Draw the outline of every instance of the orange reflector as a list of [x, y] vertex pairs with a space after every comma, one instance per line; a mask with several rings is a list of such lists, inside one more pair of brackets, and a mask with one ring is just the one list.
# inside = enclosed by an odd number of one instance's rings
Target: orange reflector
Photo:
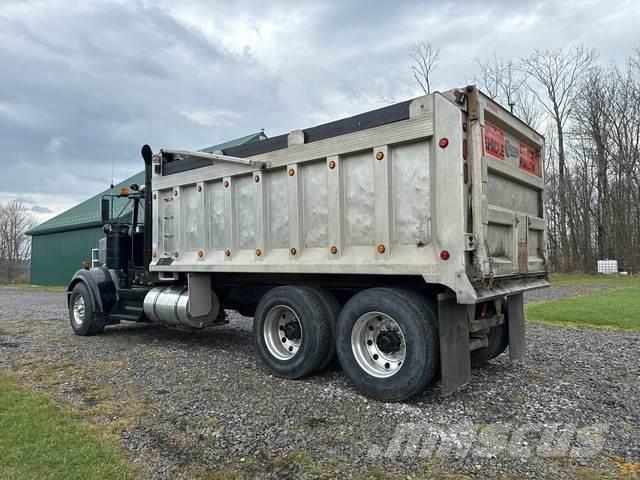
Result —
[[122, 188], [120, 191], [120, 196], [128, 196], [129, 192], [128, 188]]

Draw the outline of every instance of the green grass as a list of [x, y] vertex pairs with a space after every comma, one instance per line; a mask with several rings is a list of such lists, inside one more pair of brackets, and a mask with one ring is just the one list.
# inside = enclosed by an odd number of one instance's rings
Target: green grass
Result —
[[0, 479], [22, 480], [41, 479], [53, 480], [60, 479], [125, 479], [134, 478], [134, 471], [127, 463], [122, 453], [113, 441], [95, 431], [89, 426], [74, 419], [68, 414], [58, 410], [46, 396], [29, 392], [17, 386], [7, 374], [0, 372]]
[[19, 290], [34, 291], [65, 291], [67, 286], [38, 285], [28, 284], [24, 283], [0, 283], [0, 288], [14, 288]]
[[595, 275], [556, 275], [551, 278], [552, 284], [558, 285], [577, 286], [602, 285], [610, 288], [604, 291], [556, 300], [536, 302], [526, 305], [526, 315], [528, 320], [573, 327], [586, 327], [598, 329], [614, 329], [628, 331], [640, 331], [640, 277], [636, 276], [630, 277]]

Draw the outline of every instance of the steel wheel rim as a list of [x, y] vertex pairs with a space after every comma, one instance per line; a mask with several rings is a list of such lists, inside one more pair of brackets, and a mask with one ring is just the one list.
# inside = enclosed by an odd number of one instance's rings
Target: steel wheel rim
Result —
[[369, 375], [379, 378], [387, 378], [396, 374], [404, 363], [406, 355], [406, 343], [404, 335], [398, 323], [389, 315], [379, 312], [367, 312], [357, 319], [352, 330], [351, 340], [352, 350], [355, 358], [360, 367]]
[[75, 299], [73, 305], [73, 314], [74, 322], [79, 326], [83, 324], [85, 317], [85, 305], [84, 298], [79, 294]]
[[267, 347], [270, 353], [276, 358], [284, 361], [292, 359], [299, 351], [302, 341], [302, 326], [297, 314], [290, 307], [283, 305], [279, 305], [270, 309], [266, 316], [263, 329], [263, 336]]

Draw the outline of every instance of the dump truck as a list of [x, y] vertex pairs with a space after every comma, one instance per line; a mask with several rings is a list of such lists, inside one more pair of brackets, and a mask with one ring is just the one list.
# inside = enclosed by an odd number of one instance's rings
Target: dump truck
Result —
[[511, 360], [522, 359], [525, 349], [524, 291], [549, 285], [545, 252], [545, 210], [543, 202], [544, 137], [473, 86], [423, 96], [340, 120], [212, 153], [165, 148], [154, 153], [147, 144], [142, 148], [146, 182], [114, 195], [133, 203], [131, 221], [122, 224], [110, 217], [114, 198], [105, 195], [101, 205], [105, 236], [100, 243], [100, 266], [76, 272], [67, 289], [70, 324], [77, 335], [93, 335], [120, 321], [155, 322], [178, 328], [199, 329], [228, 324], [227, 310], [253, 317], [254, 348], [269, 371], [280, 378], [299, 379], [322, 371], [337, 360], [351, 383], [364, 395], [385, 402], [401, 401], [420, 393], [438, 380], [445, 396], [469, 383], [471, 370], [508, 349]]

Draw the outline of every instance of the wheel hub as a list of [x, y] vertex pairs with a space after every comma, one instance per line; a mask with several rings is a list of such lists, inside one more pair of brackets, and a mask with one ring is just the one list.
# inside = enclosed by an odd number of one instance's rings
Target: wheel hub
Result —
[[398, 352], [400, 349], [402, 340], [400, 336], [396, 331], [392, 330], [382, 330], [376, 339], [376, 344], [381, 352], [387, 354], [392, 354]]
[[285, 337], [290, 340], [299, 340], [301, 337], [301, 330], [300, 325], [298, 321], [289, 321], [282, 327]]
[[79, 326], [83, 324], [85, 317], [85, 305], [84, 298], [79, 294], [75, 299], [73, 305], [73, 315], [75, 323]]
[[297, 315], [291, 308], [285, 305], [279, 305], [272, 308], [266, 315], [263, 327], [263, 337], [270, 354], [279, 360], [289, 360], [295, 356], [300, 348], [303, 334], [301, 324]]
[[379, 312], [367, 312], [355, 321], [351, 336], [352, 350], [356, 361], [365, 372], [374, 377], [385, 378], [392, 376], [400, 369], [404, 362], [406, 355], [406, 341], [400, 325], [389, 315]]

